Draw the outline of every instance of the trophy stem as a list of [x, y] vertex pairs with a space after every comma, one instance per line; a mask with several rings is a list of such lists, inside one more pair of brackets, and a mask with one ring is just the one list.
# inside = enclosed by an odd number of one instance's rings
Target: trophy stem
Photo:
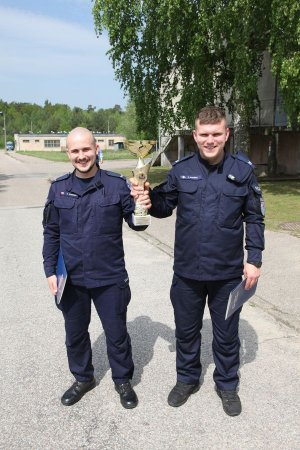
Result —
[[[152, 164], [152, 159], [147, 163], [145, 163], [143, 158], [148, 154], [155, 143], [155, 141], [127, 141], [126, 146], [128, 149], [138, 157], [136, 168], [132, 171], [135, 178], [139, 186], [143, 187], [148, 178], [148, 174]], [[138, 198], [135, 205], [134, 213], [132, 215], [132, 221], [135, 226], [146, 226], [150, 225], [151, 221], [151, 217], [148, 213], [148, 210], [142, 205], [138, 203]]]

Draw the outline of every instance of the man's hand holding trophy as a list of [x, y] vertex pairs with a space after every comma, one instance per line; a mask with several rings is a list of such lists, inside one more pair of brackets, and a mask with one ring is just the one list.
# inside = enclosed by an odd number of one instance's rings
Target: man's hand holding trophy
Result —
[[135, 209], [132, 217], [134, 226], [148, 226], [151, 222], [151, 216], [147, 213], [151, 206], [151, 202], [149, 196], [149, 189], [148, 174], [152, 165], [153, 165], [159, 154], [155, 152], [151, 159], [145, 164], [144, 158], [149, 154], [156, 142], [157, 141], [143, 140], [136, 141], [130, 140], [125, 141], [125, 148], [138, 157], [138, 161], [136, 167], [133, 171], [134, 178], [129, 179], [132, 185], [131, 194], [135, 200]]

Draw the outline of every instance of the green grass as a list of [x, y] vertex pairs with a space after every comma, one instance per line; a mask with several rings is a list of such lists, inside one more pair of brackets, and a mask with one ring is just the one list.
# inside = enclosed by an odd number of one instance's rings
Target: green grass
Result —
[[31, 156], [52, 161], [61, 162], [65, 162], [69, 161], [67, 154], [63, 152], [49, 151], [19, 151], [16, 153], [24, 155]]
[[[300, 222], [300, 180], [278, 181], [268, 181], [262, 180], [260, 182], [266, 206], [266, 214], [265, 223], [267, 229], [275, 231], [282, 231], [280, 224], [288, 222]], [[19, 153], [42, 158], [54, 161], [68, 161], [67, 155], [61, 152], [45, 151], [25, 151]], [[165, 180], [170, 169], [169, 167], [162, 167], [156, 166], [151, 168], [149, 179], [152, 187], [157, 185]], [[104, 160], [131, 159], [136, 157], [130, 153], [124, 150], [114, 151], [105, 150], [104, 153]], [[114, 169], [115, 172], [121, 173], [129, 179], [132, 175], [131, 169], [125, 169]], [[289, 232], [300, 237], [300, 231]]]
[[[55, 151], [18, 151], [18, 153], [29, 156], [32, 156], [53, 161], [62, 162], [68, 162], [68, 157], [65, 152]], [[135, 159], [136, 156], [125, 150], [104, 150], [103, 153], [104, 160], [118, 160]]]
[[[266, 181], [260, 182], [266, 207], [266, 214], [265, 219], [266, 229], [277, 231], [283, 231], [280, 225], [287, 222], [299, 222], [300, 226], [300, 180], [291, 181]], [[162, 182], [166, 179], [169, 169], [164, 167], [152, 167], [149, 176], [149, 180], [152, 187]], [[132, 177], [132, 172], [128, 169], [114, 169], [114, 171], [119, 172], [128, 178]], [[289, 233], [300, 237], [300, 228], [299, 231], [289, 231]]]
[[[265, 181], [260, 183], [262, 190], [266, 206], [266, 219], [265, 217], [266, 228], [272, 230], [277, 231], [281, 230], [280, 224], [288, 222], [300, 222], [300, 180], [291, 180], [289, 181]], [[291, 233], [300, 237], [300, 231]]]

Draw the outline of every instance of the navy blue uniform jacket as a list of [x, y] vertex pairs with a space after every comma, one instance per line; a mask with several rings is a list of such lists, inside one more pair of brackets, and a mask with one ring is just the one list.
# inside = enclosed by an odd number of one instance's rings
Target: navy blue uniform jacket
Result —
[[241, 276], [243, 272], [244, 247], [243, 242], [245, 222], [245, 247], [248, 253], [247, 262], [260, 262], [262, 257], [261, 253], [264, 248], [264, 207], [262, 195], [253, 171], [253, 166], [246, 156], [241, 154], [233, 155], [225, 153], [223, 161], [218, 166], [211, 166], [197, 154], [186, 157], [174, 163], [166, 182], [155, 188], [150, 193], [152, 207], [149, 212], [153, 217], [163, 218], [171, 215], [174, 208], [177, 207], [177, 212], [174, 257], [174, 272], [180, 276], [201, 281], [225, 280]]
[[99, 169], [86, 191], [76, 188], [77, 184], [74, 180], [74, 172], [59, 178], [51, 184], [44, 211], [44, 244], [43, 248], [44, 270], [47, 278], [56, 273], [57, 255], [61, 245], [69, 278], [72, 284], [92, 288], [117, 283], [127, 278], [127, 273], [125, 267], [122, 234], [123, 218], [130, 227], [137, 230], [146, 229], [142, 227], [135, 228], [132, 222], [131, 215], [134, 210], [134, 202], [131, 196], [125, 178], [117, 174]]

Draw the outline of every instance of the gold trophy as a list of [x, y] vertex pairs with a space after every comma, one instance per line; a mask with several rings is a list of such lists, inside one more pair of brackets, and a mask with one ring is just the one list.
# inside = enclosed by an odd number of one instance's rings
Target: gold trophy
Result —
[[[156, 142], [157, 141], [142, 140], [138, 141], [130, 140], [125, 141], [125, 147], [132, 153], [138, 157], [138, 161], [136, 167], [132, 172], [137, 181], [139, 186], [144, 186], [144, 184], [147, 180], [150, 169], [153, 164], [159, 155], [160, 154], [155, 153], [154, 157], [151, 158], [149, 162], [145, 163], [144, 159], [149, 153], [152, 149]], [[148, 210], [136, 200], [135, 209], [132, 215], [133, 223], [136, 226], [145, 226], [150, 225], [151, 221], [151, 217], [148, 213]]]

